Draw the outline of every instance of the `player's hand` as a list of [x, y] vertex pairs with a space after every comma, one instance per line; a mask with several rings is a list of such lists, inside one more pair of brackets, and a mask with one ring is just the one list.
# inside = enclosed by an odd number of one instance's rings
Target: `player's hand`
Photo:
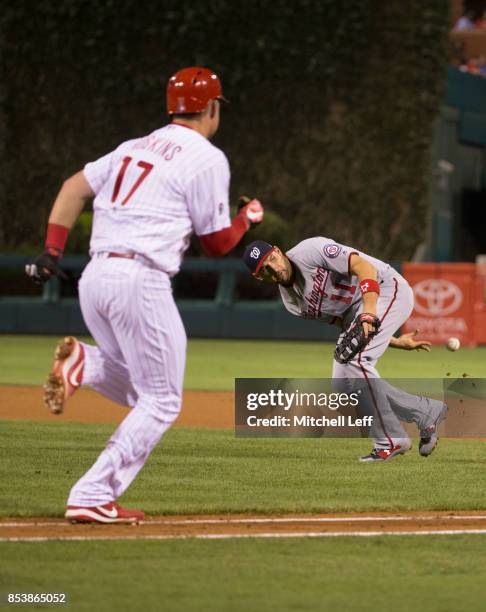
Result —
[[405, 350], [416, 350], [418, 351], [423, 350], [430, 353], [432, 343], [426, 340], [417, 340], [413, 339], [421, 332], [418, 328], [413, 331], [408, 333], [403, 334], [397, 338], [395, 338], [394, 346], [401, 348]]
[[365, 338], [368, 338], [369, 336], [374, 334], [376, 330], [375, 326], [369, 323], [363, 322], [362, 327], [363, 327], [363, 331]]
[[246, 196], [241, 196], [239, 199], [239, 203], [238, 208], [239, 214], [243, 214], [247, 219], [250, 223], [250, 229], [252, 229], [263, 221], [264, 213], [264, 209], [262, 205], [259, 200], [255, 199], [251, 199]]
[[25, 266], [25, 273], [32, 278], [33, 282], [40, 285], [48, 281], [53, 275], [64, 279], [68, 278], [60, 266], [59, 262], [61, 255], [54, 252], [54, 251], [48, 250], [36, 258], [33, 263]]
[[[376, 334], [379, 328], [378, 321], [376, 321], [376, 314], [368, 312], [364, 314], [367, 315], [361, 322], [363, 333], [365, 338], [372, 337]], [[373, 316], [375, 319], [375, 321], [372, 320]]]

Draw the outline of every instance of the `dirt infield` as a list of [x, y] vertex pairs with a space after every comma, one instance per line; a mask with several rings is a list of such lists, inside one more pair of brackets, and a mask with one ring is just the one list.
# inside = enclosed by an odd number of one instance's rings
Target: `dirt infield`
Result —
[[[42, 400], [42, 386], [0, 386], [0, 419], [12, 419], [46, 421], [71, 421], [89, 423], [118, 423], [125, 417], [128, 409], [120, 406], [108, 400], [99, 394], [89, 389], [81, 389], [71, 398], [64, 414], [53, 416], [44, 406]], [[186, 391], [184, 394], [182, 411], [174, 426], [182, 427], [234, 428], [234, 394], [230, 392]]]
[[73, 525], [58, 519], [1, 519], [0, 524], [0, 541], [101, 540], [156, 540], [189, 538], [208, 539], [220, 539], [250, 537], [259, 538], [357, 536], [402, 535], [443, 535], [486, 534], [486, 512], [422, 512], [418, 513], [299, 515], [213, 515], [207, 516], [189, 515], [152, 517], [136, 525], [99, 525], [79, 524]]

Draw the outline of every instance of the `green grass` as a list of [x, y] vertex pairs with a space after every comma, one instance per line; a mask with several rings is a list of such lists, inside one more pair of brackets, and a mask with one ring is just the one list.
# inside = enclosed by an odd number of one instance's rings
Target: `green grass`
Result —
[[[69, 592], [72, 610], [125, 610], [212, 611], [322, 610], [365, 611], [392, 607], [397, 611], [421, 610], [447, 612], [482, 610], [485, 602], [486, 566], [483, 536], [413, 537], [384, 536], [370, 539], [360, 538], [202, 541], [0, 543], [0, 591]], [[151, 514], [232, 512], [286, 512], [445, 509], [486, 509], [486, 460], [482, 441], [442, 439], [437, 451], [428, 459], [420, 458], [416, 450], [385, 465], [358, 464], [356, 457], [370, 449], [370, 440], [294, 439], [236, 439], [230, 430], [171, 429], [152, 454], [146, 466], [121, 501]], [[43, 423], [2, 421], [0, 425], [0, 516], [61, 516], [70, 486], [90, 467], [113, 431], [113, 426], [52, 422]], [[189, 343], [185, 388], [190, 389], [232, 390], [235, 377], [329, 377], [333, 345], [320, 343], [193, 340]], [[463, 372], [483, 378], [486, 348], [449, 353], [437, 346], [430, 355], [389, 350], [380, 362], [380, 373], [389, 378], [461, 376]], [[0, 384], [40, 384], [45, 380], [56, 337], [0, 336]]]
[[483, 611], [486, 598], [486, 556], [484, 552], [485, 538], [480, 536], [431, 537], [419, 536], [412, 537], [384, 536], [370, 539], [361, 538], [202, 541], [193, 540], [154, 542], [67, 542], [0, 544], [2, 564], [0, 591], [68, 592], [70, 597], [69, 609], [114, 611], [135, 610], [178, 612], [204, 611], [219, 612], [243, 612], [340, 610], [346, 612], [362, 612], [392, 609], [396, 612], [423, 610], [430, 612]]
[[[235, 377], [298, 378], [330, 378], [334, 344], [315, 342], [299, 342], [208, 340], [197, 339], [189, 341], [185, 382], [185, 389], [233, 390]], [[455, 353], [448, 352], [444, 347], [434, 347], [430, 354], [389, 349], [381, 359], [379, 365], [381, 376], [388, 378], [445, 378], [448, 373], [453, 377], [459, 377], [464, 373], [481, 379], [485, 375], [486, 347], [471, 349], [465, 348]], [[0, 340], [0, 384], [42, 384], [51, 365], [53, 350], [58, 337], [34, 336], [15, 336], [1, 335]]]
[[[486, 462], [483, 443], [475, 440], [441, 440], [440, 446], [430, 458], [421, 458], [415, 449], [389, 463], [377, 465], [361, 464], [355, 458], [370, 449], [370, 441], [359, 439], [236, 439], [230, 430], [173, 429], [167, 433], [162, 442], [153, 452], [145, 468], [122, 499], [129, 506], [140, 507], [148, 513], [275, 512], [348, 511], [435, 509], [485, 509]], [[112, 426], [69, 423], [37, 423], [17, 421], [1, 423], [0, 482], [9, 484], [0, 489], [0, 516], [27, 516], [62, 515], [69, 488], [92, 464], [113, 430]]]

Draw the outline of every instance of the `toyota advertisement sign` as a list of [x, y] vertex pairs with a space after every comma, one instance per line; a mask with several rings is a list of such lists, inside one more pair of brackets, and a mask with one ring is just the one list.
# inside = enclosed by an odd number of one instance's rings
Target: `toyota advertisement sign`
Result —
[[412, 314], [405, 326], [404, 331], [411, 331], [415, 329], [420, 329], [422, 335], [434, 343], [445, 343], [449, 337], [458, 337], [463, 344], [474, 344], [474, 294], [476, 279], [476, 265], [471, 263], [416, 264], [406, 263], [403, 267], [403, 274], [413, 289], [415, 302]]

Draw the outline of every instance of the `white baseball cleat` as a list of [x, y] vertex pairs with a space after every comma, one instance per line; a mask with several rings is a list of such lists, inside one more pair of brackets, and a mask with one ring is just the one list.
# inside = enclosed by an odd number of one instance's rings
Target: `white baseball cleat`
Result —
[[398, 444], [389, 448], [373, 448], [370, 454], [360, 457], [359, 460], [361, 462], [377, 462], [388, 461], [398, 456], [406, 453], [411, 447], [410, 443], [406, 444]]
[[69, 336], [58, 342], [55, 352], [55, 357], [52, 370], [44, 386], [44, 394], [43, 399], [46, 406], [52, 413], [59, 414], [63, 412], [65, 402], [71, 397], [81, 384], [84, 367], [84, 349], [81, 343], [75, 337]]

